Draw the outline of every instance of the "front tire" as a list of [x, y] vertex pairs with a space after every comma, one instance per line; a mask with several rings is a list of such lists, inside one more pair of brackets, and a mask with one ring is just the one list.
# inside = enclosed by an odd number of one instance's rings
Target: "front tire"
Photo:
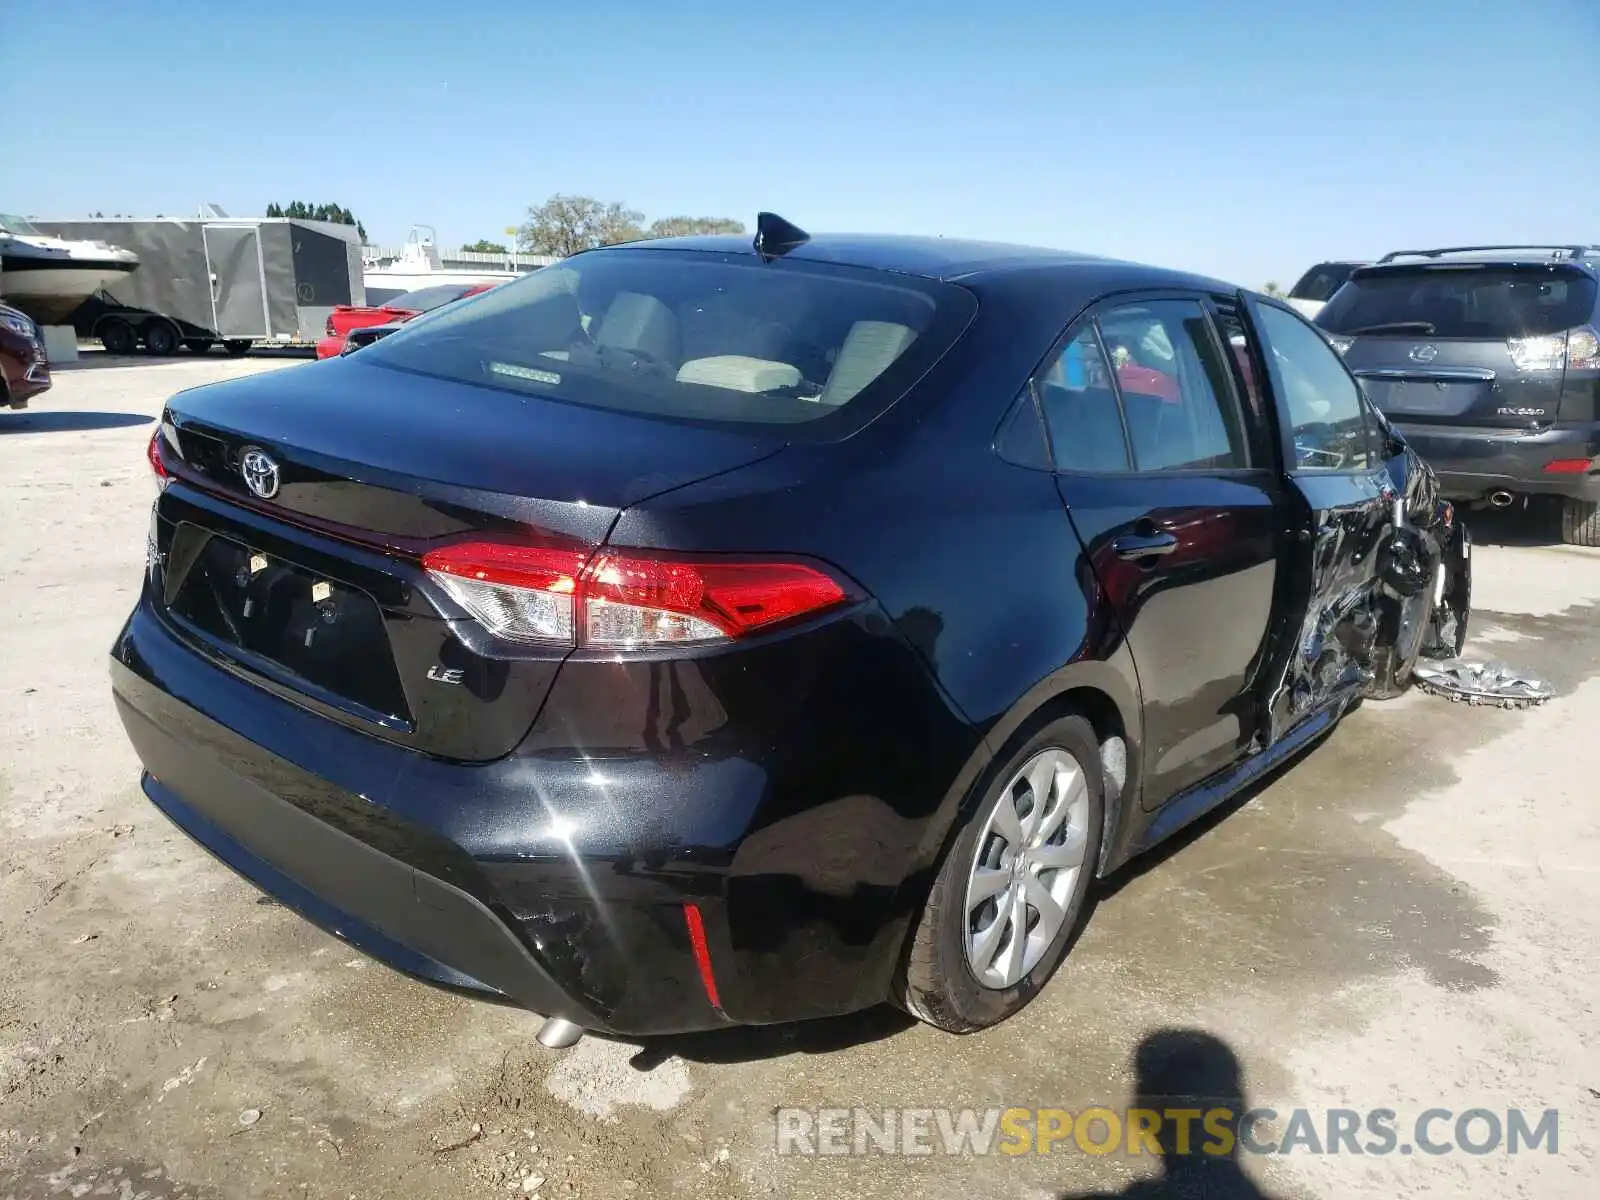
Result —
[[1565, 544], [1591, 547], [1600, 546], [1600, 503], [1572, 498], [1562, 498], [1562, 540]]
[[913, 935], [897, 992], [898, 1001], [911, 1015], [948, 1032], [967, 1033], [991, 1026], [1015, 1014], [1031, 1001], [1059, 966], [1078, 930], [1094, 874], [1103, 826], [1102, 769], [1095, 730], [1082, 717], [1071, 715], [1050, 722], [1024, 741], [989, 775], [987, 788], [947, 852]]

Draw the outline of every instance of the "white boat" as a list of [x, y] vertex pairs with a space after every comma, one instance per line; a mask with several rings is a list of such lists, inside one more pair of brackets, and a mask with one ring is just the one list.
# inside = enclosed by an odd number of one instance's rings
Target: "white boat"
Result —
[[521, 273], [509, 270], [483, 269], [458, 270], [444, 268], [432, 227], [414, 225], [398, 257], [363, 258], [363, 281], [369, 305], [381, 304], [399, 294], [432, 285], [468, 285], [478, 283], [494, 283], [517, 278]]
[[22, 217], [0, 213], [0, 296], [44, 326], [64, 322], [76, 308], [108, 283], [134, 270], [140, 263], [136, 253], [99, 241], [72, 241], [44, 234]]

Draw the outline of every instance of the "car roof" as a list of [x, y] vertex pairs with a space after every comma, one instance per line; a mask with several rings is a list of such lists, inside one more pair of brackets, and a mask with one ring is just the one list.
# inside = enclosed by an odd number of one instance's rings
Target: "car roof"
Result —
[[[1183, 272], [1072, 251], [981, 240], [906, 235], [834, 233], [817, 234], [781, 255], [788, 260], [830, 263], [919, 276], [937, 280], [994, 283], [1009, 277], [1048, 271], [1070, 276], [1073, 284], [1097, 289], [1179, 287], [1231, 292], [1238, 290], [1235, 285]], [[609, 248], [667, 250], [758, 256], [751, 238], [739, 235], [707, 235], [633, 242]]]

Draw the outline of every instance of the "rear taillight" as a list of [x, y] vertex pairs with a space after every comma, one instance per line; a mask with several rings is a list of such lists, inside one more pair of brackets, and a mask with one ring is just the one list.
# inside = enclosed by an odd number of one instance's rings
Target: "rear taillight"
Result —
[[1594, 327], [1584, 327], [1569, 331], [1567, 335], [1566, 364], [1569, 369], [1600, 369], [1600, 334]]
[[700, 644], [731, 640], [788, 620], [820, 613], [851, 598], [843, 586], [826, 572], [801, 562], [690, 560], [648, 552], [607, 551], [588, 563], [582, 550], [482, 542], [455, 545], [428, 552], [421, 562], [453, 598], [495, 635], [517, 642], [552, 642], [621, 649]]
[[1563, 474], [1584, 474], [1596, 468], [1596, 460], [1585, 458], [1563, 459], [1553, 460], [1545, 464], [1543, 468], [1544, 473]]
[[463, 543], [428, 552], [421, 562], [452, 598], [495, 635], [515, 642], [573, 642], [577, 582], [588, 555], [578, 549], [493, 543]]
[[151, 468], [158, 491], [164, 490], [170, 480], [170, 473], [164, 461], [164, 429], [159, 425], [147, 445], [147, 459]]
[[1508, 339], [1507, 346], [1514, 363], [1519, 370], [1600, 369], [1600, 336], [1594, 327], [1584, 326], [1561, 333]]
[[742, 636], [766, 626], [825, 609], [843, 601], [847, 594], [833, 578], [813, 567], [796, 562], [690, 562], [609, 552], [600, 558], [585, 579], [585, 641], [592, 645], [629, 646], [711, 641]]
[[329, 337], [336, 337], [338, 334], [331, 316], [327, 320], [325, 326], [325, 335]]

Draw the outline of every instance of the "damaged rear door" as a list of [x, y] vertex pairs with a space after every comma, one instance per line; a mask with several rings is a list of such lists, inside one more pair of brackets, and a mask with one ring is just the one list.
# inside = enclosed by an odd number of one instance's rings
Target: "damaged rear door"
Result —
[[[1388, 434], [1369, 406], [1355, 380], [1321, 333], [1290, 309], [1242, 294], [1256, 340], [1250, 360], [1270, 385], [1293, 508], [1275, 661], [1265, 676], [1262, 741], [1272, 745], [1303, 718], [1367, 691], [1376, 678], [1374, 667], [1394, 651], [1405, 607], [1400, 589], [1416, 594], [1431, 586], [1438, 562], [1433, 538], [1395, 531], [1407, 525], [1406, 502], [1389, 469]], [[1397, 556], [1413, 551], [1415, 558], [1397, 566]]]

